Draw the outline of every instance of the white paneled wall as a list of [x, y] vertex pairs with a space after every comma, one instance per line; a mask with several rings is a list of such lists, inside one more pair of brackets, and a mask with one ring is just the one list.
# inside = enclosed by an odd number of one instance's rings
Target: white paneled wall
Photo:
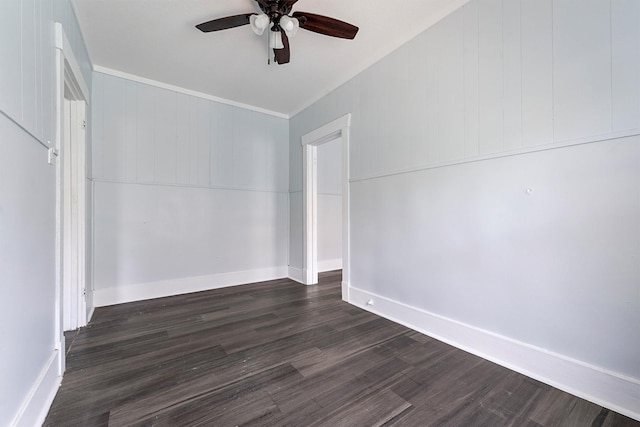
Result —
[[[553, 18], [553, 31], [554, 41], [553, 45], [555, 117], [554, 135], [556, 139], [563, 140], [605, 134], [612, 131], [612, 58], [612, 31], [611, 10], [613, 5], [608, 2], [593, 0], [566, 0], [554, 3]], [[589, 74], [582, 71], [586, 69], [590, 70]], [[636, 32], [636, 37], [640, 36], [640, 32]]]
[[351, 152], [351, 180], [357, 180], [450, 163], [564, 145], [587, 139], [598, 139], [636, 133], [640, 126], [640, 4], [633, 0], [473, 0], [422, 34], [292, 119], [290, 157], [292, 161], [290, 179], [292, 192], [302, 190], [301, 148], [294, 143], [304, 134], [344, 114], [353, 113]]
[[[359, 179], [482, 156], [513, 152], [527, 148], [615, 134], [637, 128], [640, 115], [640, 91], [638, 87], [640, 40], [640, 3], [632, 0], [475, 0], [446, 18], [342, 87], [297, 116], [294, 121], [313, 116], [318, 123], [327, 122], [343, 113], [354, 112], [351, 87], [361, 85], [368, 88], [357, 93], [359, 104], [354, 124], [352, 178]], [[292, 176], [293, 190], [301, 185], [301, 176]], [[376, 150], [367, 149], [373, 139], [376, 143]], [[327, 105], [337, 105], [336, 110], [327, 109]], [[299, 132], [309, 132], [308, 127], [302, 127]]]
[[96, 304], [101, 305], [193, 291], [286, 275], [288, 211], [288, 120], [231, 106], [102, 73], [95, 73], [93, 79], [93, 170], [95, 186], [95, 270]]
[[287, 120], [132, 81], [100, 73], [94, 73], [93, 93], [96, 99], [93, 105], [93, 179], [122, 182], [184, 185], [264, 191], [288, 192], [288, 131]]
[[[291, 195], [302, 189], [300, 137], [342, 115], [352, 113], [350, 148], [351, 301], [539, 379], [639, 418], [640, 346], [630, 325], [640, 324], [640, 203], [640, 151], [640, 2], [633, 0], [473, 0], [290, 120]], [[291, 221], [290, 248], [302, 248], [302, 223]], [[291, 218], [301, 218], [302, 200], [291, 197]], [[302, 260], [291, 255], [291, 265], [300, 269]], [[374, 308], [364, 305], [370, 299], [376, 300]]]
[[553, 30], [552, 26], [553, 14], [552, 0], [522, 0], [521, 5], [521, 17], [526, 17], [521, 19], [521, 60], [522, 84], [521, 89], [522, 99], [521, 106], [522, 128], [522, 144], [526, 147], [551, 143], [554, 139], [553, 125], [554, 121], [553, 46]]
[[[7, 42], [0, 43], [0, 54], [3, 59], [0, 63], [0, 109], [6, 114], [42, 141], [50, 140], [52, 135], [50, 109], [53, 100], [51, 71], [53, 70], [52, 23], [53, 9], [52, 2], [8, 0], [0, 3], [0, 38]], [[48, 107], [45, 113], [44, 107]]]
[[53, 114], [54, 88], [53, 84], [54, 56], [53, 23], [57, 21], [62, 23], [77, 58], [80, 64], [86, 81], [90, 83], [90, 63], [71, 5], [69, 1], [33, 0], [2, 0], [0, 4], [0, 39], [4, 41], [0, 46], [0, 110], [42, 142], [53, 141]]
[[613, 129], [631, 129], [638, 126], [638, 117], [640, 113], [640, 96], [638, 92], [638, 79], [640, 75], [640, 61], [634, 53], [640, 52], [640, 29], [638, 24], [640, 20], [640, 2], [633, 0], [616, 0], [612, 2], [611, 15], [611, 38], [613, 42], [611, 51], [612, 97], [612, 123]]
[[[8, 41], [0, 44], [0, 54], [3, 60], [0, 64], [0, 109], [17, 120], [22, 120], [22, 53], [21, 44], [15, 42], [21, 38], [22, 28], [22, 20], [21, 1], [16, 0], [12, 1], [3, 1], [0, 5], [0, 23], [1, 39]], [[10, 40], [14, 41], [11, 43], [7, 42]], [[35, 63], [33, 67], [35, 69]]]
[[0, 284], [2, 291], [0, 302], [0, 335], [4, 342], [0, 357], [0, 425], [38, 425], [42, 423], [59, 385], [60, 350], [55, 349], [62, 331], [55, 331], [57, 310], [56, 269], [56, 168], [47, 163], [47, 147], [55, 145], [55, 111], [54, 22], [61, 22], [72, 47], [74, 55], [85, 72], [91, 67], [70, 2], [66, 0], [0, 0], [0, 147], [4, 154], [0, 160]]

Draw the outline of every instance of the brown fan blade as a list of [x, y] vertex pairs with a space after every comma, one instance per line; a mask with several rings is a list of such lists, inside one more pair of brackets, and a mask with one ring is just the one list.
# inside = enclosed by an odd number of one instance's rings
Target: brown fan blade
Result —
[[286, 8], [290, 8], [296, 3], [297, 3], [298, 0], [288, 0], [287, 2], [286, 0], [285, 6], [286, 4]]
[[223, 30], [250, 24], [250, 16], [254, 15], [254, 13], [249, 13], [247, 14], [243, 14], [237, 15], [216, 19], [196, 25], [196, 28], [203, 32], [209, 32]]
[[279, 64], [285, 64], [290, 62], [290, 46], [288, 37], [284, 31], [281, 31], [282, 39], [284, 47], [283, 49], [274, 49], [274, 60]]
[[292, 16], [298, 19], [300, 23], [300, 28], [304, 29], [325, 35], [341, 38], [350, 39], [354, 39], [359, 29], [359, 28], [348, 23], [332, 18], [315, 14], [303, 12], [294, 12]]

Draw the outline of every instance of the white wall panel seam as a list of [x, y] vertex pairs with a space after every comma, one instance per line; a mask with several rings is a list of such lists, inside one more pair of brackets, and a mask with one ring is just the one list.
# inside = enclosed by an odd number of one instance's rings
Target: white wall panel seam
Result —
[[552, 119], [552, 141], [555, 142], [556, 140], [556, 85], [555, 49], [556, 51], [555, 44], [556, 40], [555, 27], [555, 0], [551, 0], [551, 69], [552, 70], [551, 85], [552, 101], [551, 105], [552, 113], [551, 115]]
[[609, 50], [610, 58], [610, 99], [611, 106], [610, 113], [610, 131], [614, 131], [614, 115], [615, 111], [614, 100], [614, 60], [613, 37], [613, 0], [609, 0], [609, 38], [610, 52]]
[[210, 186], [213, 184], [212, 179], [212, 164], [211, 159], [213, 135], [212, 128], [212, 116], [211, 118], [212, 103], [207, 101], [207, 105], [209, 114], [207, 114], [208, 127], [209, 131], [207, 141], [207, 150], [208, 150], [206, 158], [207, 159], [207, 163], [208, 185]]
[[501, 0], [501, 37], [502, 53], [500, 59], [501, 59], [502, 79], [501, 109], [502, 117], [502, 127], [501, 125], [502, 136], [501, 151], [505, 151], [505, 121], [506, 117], [505, 113], [506, 93], [506, 80], [505, 47], [505, 37], [504, 33], [505, 11], [504, 0]]
[[21, 69], [20, 78], [20, 92], [21, 96], [20, 107], [20, 117], [19, 119], [20, 123], [24, 123], [24, 108], [25, 101], [24, 96], [24, 92], [25, 58], [24, 50], [25, 45], [24, 38], [24, 9], [23, 11], [24, 3], [20, 0], [20, 21], [21, 25], [20, 32], [20, 65]]
[[480, 154], [480, 137], [479, 132], [481, 120], [480, 89], [480, 51], [481, 53], [480, 46], [480, 0], [477, 0], [476, 3], [477, 7], [476, 16], [477, 20], [476, 29], [477, 51], [477, 70], [476, 68], [477, 76], [477, 125], [476, 129], [477, 137], [477, 153]]
[[[158, 133], [155, 125], [153, 128], [153, 137], [151, 138], [151, 142], [153, 145], [152, 153], [153, 155], [153, 170], [152, 175], [157, 181], [158, 176], [157, 172], [158, 152], [157, 135]], [[154, 108], [154, 112], [152, 124], [153, 122], [154, 126], [157, 122], [158, 110], [157, 106], [158, 104], [158, 93], [156, 89], [152, 91], [154, 102], [153, 101]]]
[[[139, 99], [138, 99], [136, 87], [128, 82], [126, 82], [125, 85], [126, 109], [127, 113], [126, 122], [127, 136], [132, 138], [127, 138], [126, 159], [127, 171], [125, 176], [127, 177], [131, 176], [134, 180], [138, 180], [138, 173], [137, 154], [138, 150], [137, 131], [138, 126], [133, 119], [137, 115]], [[131, 131], [134, 126], [135, 132]]]
[[42, 77], [43, 61], [43, 57], [42, 53], [43, 49], [43, 43], [41, 34], [43, 30], [41, 11], [41, 7], [36, 10], [35, 28], [36, 52], [36, 64], [37, 64], [35, 76], [36, 92], [36, 125], [37, 133], [44, 136], [43, 123], [43, 90], [42, 85], [43, 81]]
[[467, 40], [466, 35], [466, 14], [464, 13], [468, 5], [464, 5], [461, 10], [463, 15], [462, 18], [462, 77], [463, 109], [463, 116], [462, 120], [463, 126], [463, 155], [466, 159], [467, 155], [467, 140], [469, 131], [467, 124], [467, 98], [468, 96], [467, 89], [468, 91], [466, 75], [467, 67], [466, 61], [465, 48]]
[[179, 183], [179, 170], [178, 165], [179, 161], [178, 150], [179, 145], [178, 128], [179, 124], [178, 101], [178, 94], [174, 91], [174, 121], [175, 123], [173, 139], [174, 139], [174, 151], [173, 155], [174, 163], [174, 174], [175, 180], [174, 178], [175, 183]]
[[522, 1], [520, 0], [520, 14], [519, 18], [520, 24], [520, 38], [519, 42], [520, 46], [520, 145], [524, 147], [524, 92], [523, 88], [524, 76], [523, 69], [524, 65], [523, 56], [523, 51], [524, 47], [523, 40], [523, 22]]

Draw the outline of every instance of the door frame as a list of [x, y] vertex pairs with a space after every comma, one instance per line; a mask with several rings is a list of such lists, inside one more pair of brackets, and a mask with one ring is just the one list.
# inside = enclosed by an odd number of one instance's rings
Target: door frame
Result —
[[349, 144], [351, 120], [351, 114], [347, 114], [313, 131], [302, 136], [301, 143], [303, 151], [303, 283], [307, 285], [318, 284], [317, 246], [317, 146], [340, 138], [342, 142], [342, 277], [342, 299], [348, 302], [348, 290], [350, 265], [349, 261], [350, 257], [349, 222], [350, 215], [349, 170]]
[[[56, 252], [56, 320], [55, 325], [56, 349], [64, 353], [65, 346], [64, 331], [86, 325], [87, 321], [86, 302], [84, 292], [86, 281], [86, 260], [87, 234], [86, 223], [87, 203], [86, 190], [87, 168], [86, 115], [89, 103], [89, 91], [62, 25], [56, 22], [54, 26], [56, 51], [55, 56], [56, 75], [55, 88], [55, 126], [56, 146], [59, 154], [57, 163]], [[60, 357], [59, 375], [63, 374], [65, 367], [65, 357]]]

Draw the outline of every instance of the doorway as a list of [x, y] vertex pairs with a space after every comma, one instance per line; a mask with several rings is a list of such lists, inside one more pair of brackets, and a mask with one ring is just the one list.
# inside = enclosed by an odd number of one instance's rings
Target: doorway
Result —
[[[56, 111], [57, 185], [57, 243], [56, 332], [58, 336], [56, 347], [59, 351], [65, 351], [64, 331], [75, 329], [86, 325], [92, 308], [91, 300], [87, 300], [86, 289], [90, 287], [90, 280], [87, 280], [87, 249], [90, 236], [87, 225], [90, 214], [87, 193], [87, 153], [86, 132], [89, 91], [61, 24], [55, 23], [56, 56]], [[64, 357], [60, 357], [59, 373], [64, 372]]]
[[317, 268], [319, 273], [342, 269], [342, 171], [342, 142], [341, 137], [317, 146], [317, 203], [315, 216], [317, 220]]
[[303, 149], [303, 277], [305, 285], [314, 285], [318, 283], [318, 146], [340, 139], [341, 147], [342, 216], [341, 224], [342, 234], [341, 244], [342, 272], [342, 299], [348, 302], [349, 264], [349, 183], [349, 164], [348, 160], [349, 146], [349, 135], [351, 115], [348, 114], [303, 136], [301, 142]]

